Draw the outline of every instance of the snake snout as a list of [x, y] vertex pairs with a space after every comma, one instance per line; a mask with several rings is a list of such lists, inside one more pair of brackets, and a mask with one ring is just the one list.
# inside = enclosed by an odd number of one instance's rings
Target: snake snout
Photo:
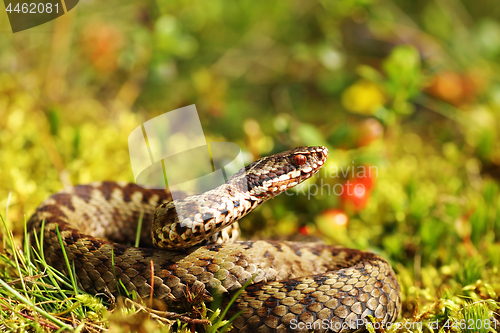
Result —
[[316, 151], [315, 156], [318, 161], [319, 162], [323, 162], [320, 164], [323, 164], [326, 160], [328, 156], [329, 152], [327, 148], [323, 146], [319, 146]]

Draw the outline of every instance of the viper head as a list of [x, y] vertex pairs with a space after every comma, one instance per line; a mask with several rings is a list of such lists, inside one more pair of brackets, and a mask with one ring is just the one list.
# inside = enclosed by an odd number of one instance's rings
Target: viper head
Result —
[[328, 148], [321, 146], [315, 146], [311, 147], [300, 147], [287, 151], [262, 158], [252, 163], [245, 168], [245, 175], [248, 191], [253, 195], [259, 197], [261, 196], [270, 197], [277, 195], [313, 176], [324, 164], [328, 156]]

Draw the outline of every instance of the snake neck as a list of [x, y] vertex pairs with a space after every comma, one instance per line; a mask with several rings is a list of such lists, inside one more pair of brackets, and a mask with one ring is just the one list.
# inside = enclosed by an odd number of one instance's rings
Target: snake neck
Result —
[[191, 247], [213, 237], [217, 233], [240, 219], [264, 202], [276, 196], [310, 178], [323, 166], [328, 155], [328, 150], [324, 147], [300, 147], [289, 151], [262, 158], [250, 164], [236, 173], [224, 184], [210, 191], [160, 205], [155, 212], [152, 227], [152, 234], [153, 244], [157, 247], [166, 249], [177, 250]]

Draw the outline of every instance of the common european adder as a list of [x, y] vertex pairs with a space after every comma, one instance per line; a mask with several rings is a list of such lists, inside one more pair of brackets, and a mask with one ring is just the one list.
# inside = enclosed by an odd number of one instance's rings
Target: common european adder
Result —
[[[164, 300], [171, 310], [189, 302], [187, 295], [194, 293], [203, 301], [210, 301], [214, 295], [221, 294], [226, 301], [247, 281], [253, 277], [252, 284], [247, 287], [234, 304], [232, 311], [243, 311], [234, 322], [234, 330], [242, 332], [280, 332], [323, 331], [345, 332], [365, 329], [362, 323], [370, 315], [386, 322], [393, 322], [401, 312], [400, 289], [394, 272], [386, 260], [372, 253], [324, 244], [277, 241], [236, 241], [239, 231], [236, 221], [267, 200], [311, 177], [324, 165], [329, 151], [324, 147], [301, 147], [257, 160], [235, 174], [224, 184], [213, 190], [172, 202], [171, 194], [165, 190], [146, 189], [130, 183], [104, 182], [83, 185], [52, 195], [39, 206], [29, 221], [28, 226], [32, 236], [43, 228], [43, 252], [48, 264], [68, 274], [56, 229], [58, 229], [68, 258], [74, 264], [79, 286], [91, 294], [119, 294], [117, 278], [129, 292], [136, 291], [139, 296], [147, 299], [152, 292], [154, 298]], [[143, 222], [140, 247], [131, 247], [141, 214]], [[151, 286], [152, 273], [155, 281]]]

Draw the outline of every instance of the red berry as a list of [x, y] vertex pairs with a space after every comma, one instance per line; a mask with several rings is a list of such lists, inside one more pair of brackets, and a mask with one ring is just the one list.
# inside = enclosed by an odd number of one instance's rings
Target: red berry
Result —
[[344, 184], [342, 193], [340, 197], [342, 205], [347, 209], [351, 209], [357, 212], [365, 208], [369, 200], [370, 193], [363, 181], [360, 181], [358, 178], [353, 180], [347, 180]]
[[301, 226], [299, 229], [299, 233], [305, 236], [307, 236], [311, 234], [310, 232], [310, 228], [307, 226]]
[[360, 147], [365, 146], [369, 144], [373, 141], [378, 139], [382, 137], [384, 133], [384, 129], [380, 122], [373, 118], [369, 118], [361, 122], [357, 130], [358, 134], [358, 138], [356, 142], [357, 146]]
[[347, 225], [349, 221], [349, 217], [347, 215], [343, 210], [339, 209], [326, 209], [321, 215], [321, 217], [325, 218], [327, 221], [332, 227], [345, 226]]
[[378, 169], [376, 166], [365, 165], [363, 166], [359, 167], [363, 169], [364, 173], [358, 173], [358, 177], [354, 179], [360, 183], [364, 185], [367, 191], [371, 191], [375, 185], [377, 176], [378, 176]]

